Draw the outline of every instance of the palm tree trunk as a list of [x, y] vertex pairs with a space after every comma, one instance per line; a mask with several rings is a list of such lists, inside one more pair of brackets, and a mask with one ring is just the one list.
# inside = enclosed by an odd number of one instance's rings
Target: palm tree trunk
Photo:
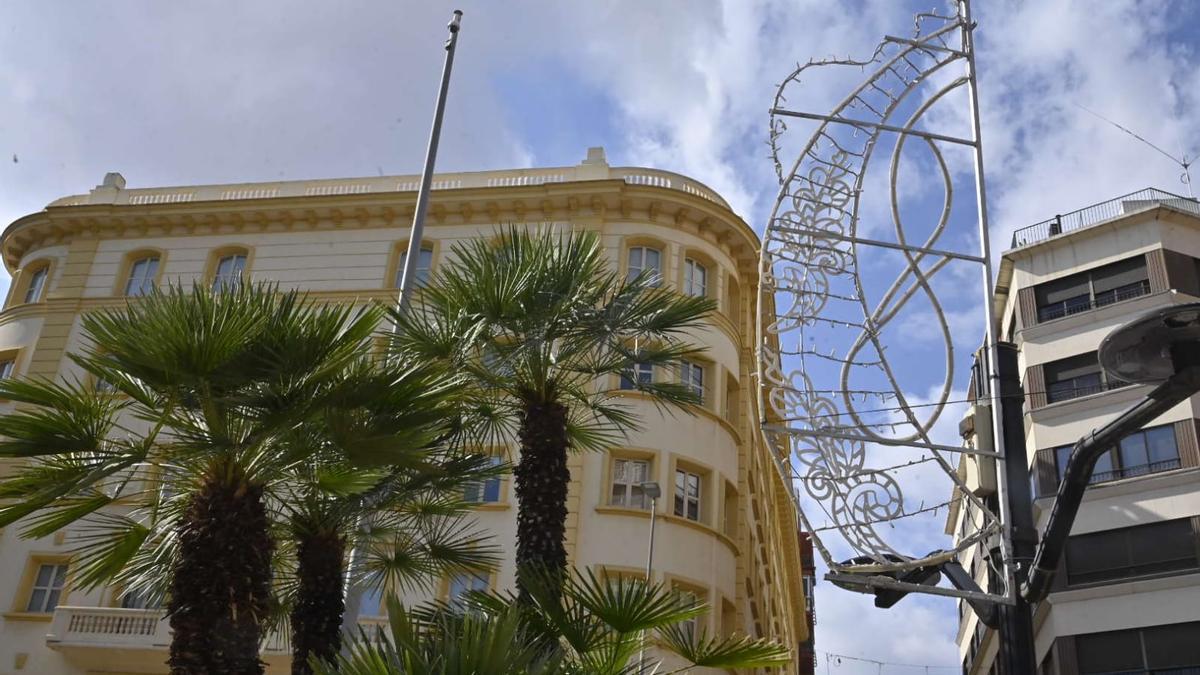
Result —
[[[519, 572], [530, 571], [545, 573], [561, 582], [567, 566], [565, 543], [566, 505], [570, 474], [567, 465], [568, 440], [567, 431], [567, 407], [557, 402], [525, 402], [519, 433], [521, 456], [514, 470], [516, 494], [518, 501], [516, 564]], [[528, 602], [527, 593], [518, 576], [519, 598]]]
[[168, 662], [173, 675], [262, 674], [264, 666], [259, 657], [262, 626], [268, 611], [271, 577], [271, 558], [274, 546], [269, 533], [261, 486], [226, 480], [218, 469], [196, 492], [179, 526], [179, 557], [173, 573], [168, 611], [173, 635]]
[[329, 663], [333, 662], [341, 646], [340, 626], [344, 613], [343, 582], [342, 576], [346, 541], [338, 532], [320, 532], [299, 538], [297, 574], [299, 582], [297, 601], [291, 613], [292, 643], [293, 652], [292, 671], [293, 675], [309, 675], [313, 672], [309, 664], [310, 655], [314, 655]]

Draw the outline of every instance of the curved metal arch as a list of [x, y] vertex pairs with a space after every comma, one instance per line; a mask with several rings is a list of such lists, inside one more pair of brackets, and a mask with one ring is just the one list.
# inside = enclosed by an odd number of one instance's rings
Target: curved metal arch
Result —
[[[929, 91], [930, 85], [944, 68], [968, 58], [968, 24], [963, 16], [918, 15], [913, 39], [887, 37], [866, 61], [824, 59], [799, 66], [780, 85], [772, 111], [770, 145], [781, 188], [764, 238], [760, 262], [761, 291], [758, 304], [760, 404], [765, 416], [764, 433], [772, 447], [784, 446], [777, 456], [789, 476], [798, 479], [841, 536], [856, 551], [874, 561], [871, 565], [843, 565], [833, 560], [819, 536], [814, 542], [833, 572], [907, 570], [943, 561], [1001, 530], [998, 518], [969, 490], [929, 433], [944, 412], [953, 387], [955, 346], [948, 321], [930, 280], [957, 256], [934, 249], [949, 223], [954, 196], [952, 177], [938, 142], [974, 145], [972, 141], [915, 129], [935, 103], [969, 82], [969, 74]], [[928, 448], [931, 461], [958, 487], [961, 498], [982, 516], [977, 530], [951, 548], [916, 557], [900, 553], [877, 529], [912, 514], [906, 510], [901, 485], [891, 471], [867, 468], [867, 444], [874, 442]], [[916, 412], [887, 356], [881, 333], [917, 294], [930, 303], [945, 350], [939, 394], [923, 416]], [[896, 183], [907, 137], [919, 137], [932, 156], [945, 194], [936, 223], [920, 245], [908, 241]], [[890, 207], [896, 243], [884, 244], [858, 237], [861, 195], [877, 142], [882, 133], [899, 134], [890, 162]], [[785, 92], [810, 69], [831, 64], [873, 68], [863, 82], [824, 116], [784, 110]], [[850, 379], [864, 368], [879, 369], [902, 416], [887, 435], [866, 421], [855, 401]], [[904, 270], [872, 304], [859, 271], [862, 245], [880, 244], [904, 252]], [[788, 115], [820, 121], [786, 175], [780, 142], [787, 130]], [[858, 330], [847, 351], [827, 355], [808, 347], [806, 328], [836, 326]], [[840, 363], [837, 389], [817, 389], [805, 368], [805, 357]], [[829, 311], [831, 303], [857, 306], [860, 317], [849, 321], [843, 313]], [[891, 122], [899, 110], [919, 98], [915, 109], [900, 126]], [[800, 369], [785, 370], [784, 356], [799, 357]], [[852, 288], [850, 295], [836, 293], [835, 284]], [[896, 425], [907, 425], [909, 432], [896, 436]], [[794, 332], [794, 350], [782, 346]], [[958, 37], [963, 47], [957, 49], [947, 40]], [[805, 526], [814, 529], [801, 508]], [[774, 307], [781, 296], [786, 308]], [[847, 416], [852, 426], [837, 422]], [[851, 128], [849, 137], [836, 131]]]

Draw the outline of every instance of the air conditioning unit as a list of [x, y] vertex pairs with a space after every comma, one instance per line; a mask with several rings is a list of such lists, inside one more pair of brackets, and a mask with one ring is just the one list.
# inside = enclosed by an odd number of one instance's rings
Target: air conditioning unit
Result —
[[[976, 496], [983, 497], [995, 494], [997, 489], [996, 468], [996, 457], [967, 453], [960, 464], [960, 478]], [[961, 421], [959, 427], [960, 433], [969, 447], [979, 450], [994, 452], [991, 405], [971, 405]]]

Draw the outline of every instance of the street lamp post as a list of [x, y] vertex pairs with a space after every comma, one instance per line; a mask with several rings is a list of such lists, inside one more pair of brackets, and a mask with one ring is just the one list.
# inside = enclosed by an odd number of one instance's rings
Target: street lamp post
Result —
[[[650, 521], [646, 573], [646, 583], [648, 587], [652, 584], [652, 577], [655, 525], [656, 521], [657, 501], [661, 496], [661, 486], [656, 482], [642, 482], [641, 486], [643, 490], [643, 494], [650, 498]], [[638, 661], [638, 673], [642, 672], [644, 668], [646, 635], [643, 630], [641, 638]]]

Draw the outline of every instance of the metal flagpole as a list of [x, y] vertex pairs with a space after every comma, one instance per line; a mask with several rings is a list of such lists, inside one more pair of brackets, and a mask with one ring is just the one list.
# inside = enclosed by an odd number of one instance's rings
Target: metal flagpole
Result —
[[[455, 9], [447, 26], [449, 35], [445, 43], [445, 58], [423, 172], [406, 255], [404, 259], [397, 306], [402, 311], [408, 306], [413, 287], [429, 199], [453, 61], [463, 12]], [[356, 631], [361, 609], [363, 589], [351, 584], [352, 572], [361, 564], [362, 552], [353, 548], [349, 556], [345, 586], [345, 604], [342, 623], [343, 636], [351, 635]], [[343, 652], [349, 643], [343, 639]], [[360, 521], [357, 529], [362, 529]]]
[[446, 52], [439, 93], [436, 104], [432, 127], [407, 250], [401, 279], [398, 303], [398, 308], [404, 310], [410, 300], [416, 267], [418, 260], [438, 146], [452, 66], [463, 11], [455, 10], [448, 25], [449, 35], [445, 44]]

